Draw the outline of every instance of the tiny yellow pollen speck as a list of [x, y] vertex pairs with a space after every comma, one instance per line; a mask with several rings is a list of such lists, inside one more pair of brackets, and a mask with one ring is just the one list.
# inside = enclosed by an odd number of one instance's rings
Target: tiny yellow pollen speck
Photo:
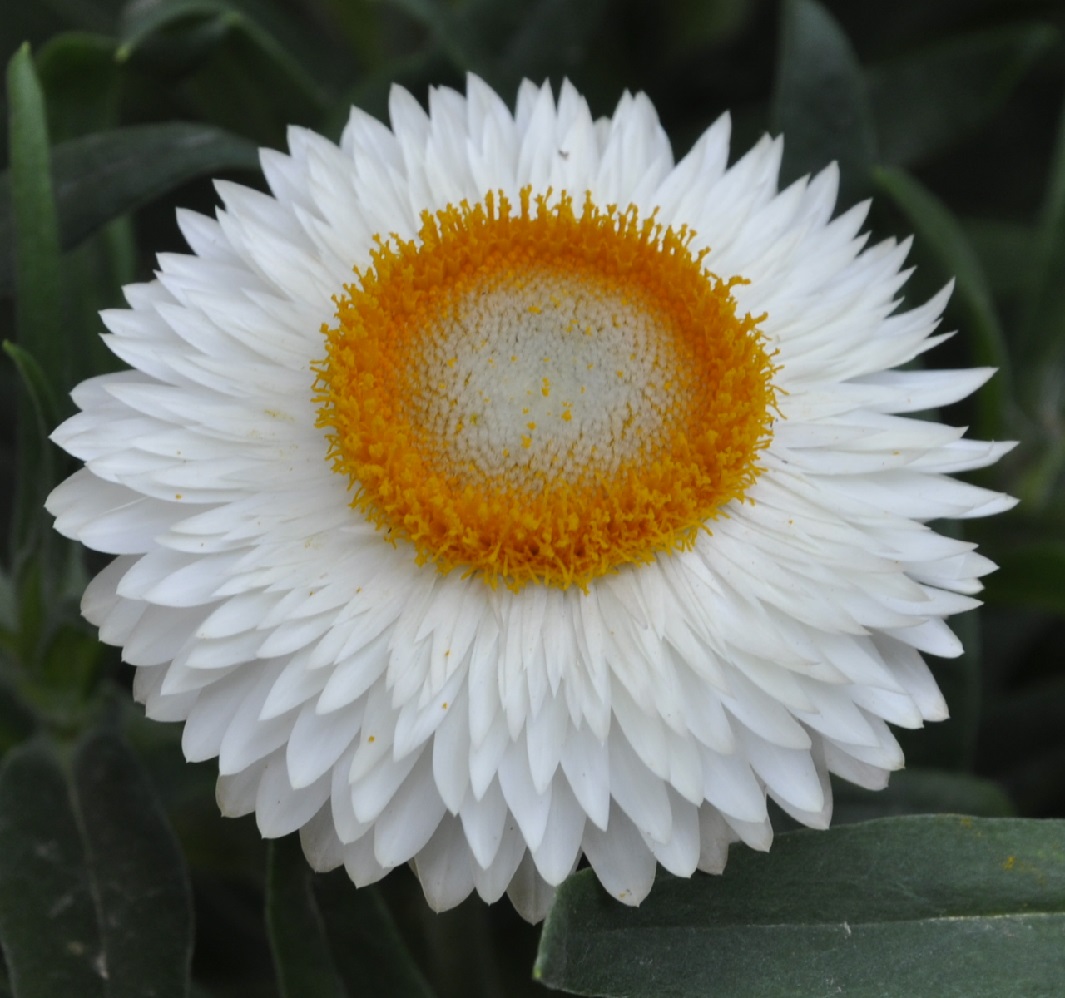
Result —
[[569, 409], [565, 409], [561, 415], [562, 420], [569, 423], [572, 419], [572, 413]]
[[521, 439], [521, 443], [523, 448], [527, 449], [531, 447], [532, 441], [531, 436], [522, 434]]
[[542, 310], [539, 306], [535, 305], [528, 306], [528, 311], [533, 314], [542, 314]]
[[1009, 855], [1003, 864], [1003, 870], [1009, 871], [1013, 869], [1016, 861], [1015, 856]]
[[526, 424], [528, 429], [532, 431], [536, 429], [537, 425], [535, 421], [531, 421]]
[[375, 735], [370, 734], [367, 739], [367, 742], [371, 744], [375, 742], [377, 740], [376, 739]]
[[180, 493], [176, 493], [175, 496], [175, 500], [182, 500], [184, 495]]
[[443, 710], [447, 710], [449, 705], [448, 702], [442, 702], [441, 706]]

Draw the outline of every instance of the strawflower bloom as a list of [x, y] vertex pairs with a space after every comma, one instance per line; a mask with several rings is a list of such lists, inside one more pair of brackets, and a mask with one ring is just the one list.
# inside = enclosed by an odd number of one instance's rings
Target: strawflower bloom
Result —
[[963, 439], [963, 430], [901, 415], [957, 401], [978, 388], [990, 370], [898, 370], [946, 337], [934, 332], [950, 289], [910, 312], [898, 308], [908, 243], [864, 244], [862, 205], [833, 218], [836, 168], [777, 191], [781, 141], [766, 137], [729, 168], [729, 118], [721, 117], [678, 164], [648, 99], [625, 95], [611, 119], [594, 120], [576, 90], [522, 85], [514, 112], [474, 77], [465, 93], [432, 90], [427, 114], [402, 88], [391, 93], [391, 128], [354, 109], [338, 146], [301, 128], [289, 132], [289, 153], [262, 151], [268, 194], [221, 182], [218, 218], [179, 214], [192, 255], [160, 255], [157, 279], [125, 290], [130, 308], [105, 312], [108, 345], [130, 370], [85, 381], [73, 394], [81, 411], [55, 431], [55, 441], [86, 464], [49, 497], [59, 531], [115, 558], [85, 592], [83, 613], [136, 669], [134, 692], [152, 718], [184, 722], [182, 747], [190, 761], [219, 757], [218, 803], [226, 815], [254, 814], [265, 837], [298, 831], [315, 869], [343, 866], [358, 886], [410, 861], [433, 908], [449, 909], [473, 891], [490, 902], [506, 891], [525, 918], [542, 919], [556, 887], [584, 857], [613, 896], [635, 905], [648, 893], [658, 864], [678, 875], [722, 870], [730, 841], [770, 847], [767, 795], [803, 824], [825, 828], [832, 812], [828, 773], [874, 788], [904, 761], [887, 723], [914, 728], [948, 713], [921, 652], [953, 657], [962, 650], [943, 617], [968, 609], [990, 564], [967, 543], [934, 533], [927, 520], [994, 514], [1012, 500], [946, 476], [993, 463], [1008, 447]]

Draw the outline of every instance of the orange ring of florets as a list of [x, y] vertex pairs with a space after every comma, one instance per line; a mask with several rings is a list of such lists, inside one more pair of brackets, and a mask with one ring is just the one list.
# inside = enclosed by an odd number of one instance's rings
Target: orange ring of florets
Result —
[[[641, 220], [635, 207], [599, 209], [588, 195], [579, 214], [565, 191], [554, 201], [524, 189], [516, 213], [503, 193], [425, 213], [416, 240], [377, 239], [370, 267], [360, 271], [337, 304], [337, 324], [324, 327], [327, 358], [315, 366], [318, 426], [326, 429], [333, 470], [347, 477], [354, 492], [352, 505], [395, 539], [407, 538], [421, 563], [432, 561], [443, 573], [458, 567], [517, 589], [528, 583], [584, 587], [593, 579], [629, 563], [647, 563], [659, 553], [686, 549], [729, 502], [742, 499], [760, 471], [756, 458], [767, 444], [775, 410], [774, 367], [756, 318], [738, 316], [731, 290], [742, 278], [723, 281], [703, 268], [707, 250], [691, 253], [692, 231], [661, 226], [654, 217]], [[457, 465], [445, 439], [425, 431], [416, 401], [425, 390], [426, 339], [467, 295], [533, 267], [615, 290], [668, 332], [679, 369], [670, 374], [683, 389], [671, 392], [668, 431], [605, 476], [595, 467], [562, 481], [475, 478]]]

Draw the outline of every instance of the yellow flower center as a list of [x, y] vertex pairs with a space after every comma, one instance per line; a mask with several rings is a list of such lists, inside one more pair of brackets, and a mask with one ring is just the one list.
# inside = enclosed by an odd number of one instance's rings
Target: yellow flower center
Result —
[[721, 280], [702, 266], [707, 250], [691, 253], [692, 232], [640, 218], [636, 209], [599, 208], [588, 194], [578, 211], [569, 194], [534, 196], [526, 187], [516, 208], [500, 193], [424, 215], [416, 240], [377, 239], [371, 263], [337, 301], [337, 323], [323, 328], [328, 356], [315, 366], [318, 425], [327, 430], [332, 468], [349, 479], [355, 507], [393, 539], [404, 538], [414, 546], [419, 563], [432, 562], [444, 573], [456, 567], [517, 589], [529, 583], [583, 587], [603, 573], [689, 547], [730, 501], [741, 500], [759, 473], [757, 456], [768, 441], [775, 404], [772, 362], [755, 317], [738, 315], [731, 289], [743, 279]]

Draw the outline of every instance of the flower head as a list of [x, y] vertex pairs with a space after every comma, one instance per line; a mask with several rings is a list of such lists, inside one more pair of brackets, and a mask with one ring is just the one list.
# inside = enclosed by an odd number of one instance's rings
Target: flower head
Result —
[[156, 280], [126, 289], [130, 308], [104, 313], [108, 345], [131, 369], [84, 382], [73, 396], [82, 411], [56, 430], [55, 441], [86, 464], [49, 498], [59, 531], [116, 557], [85, 592], [84, 613], [136, 668], [134, 692], [152, 718], [182, 721], [188, 759], [219, 758], [218, 802], [226, 815], [254, 812], [264, 836], [300, 831], [310, 863], [367, 884], [409, 860], [435, 908], [508, 893], [526, 918], [541, 918], [555, 888], [584, 855], [608, 890], [630, 904], [647, 895], [658, 863], [678, 875], [721, 870], [730, 841], [770, 847], [767, 795], [802, 823], [823, 828], [831, 816], [829, 773], [875, 788], [903, 761], [887, 722], [913, 728], [947, 713], [921, 652], [951, 656], [961, 650], [943, 618], [968, 608], [990, 563], [966, 543], [936, 534], [926, 521], [1003, 511], [1010, 499], [945, 476], [993, 463], [1007, 447], [963, 439], [963, 430], [900, 415], [953, 402], [973, 392], [992, 372], [897, 369], [945, 338], [934, 334], [948, 291], [913, 311], [898, 310], [906, 244], [864, 245], [862, 205], [834, 219], [835, 167], [777, 191], [780, 141], [767, 138], [727, 168], [729, 119], [719, 119], [678, 164], [647, 99], [625, 96], [611, 119], [595, 121], [576, 91], [521, 86], [514, 113], [474, 77], [466, 94], [433, 90], [427, 114], [403, 89], [392, 93], [390, 129], [355, 109], [338, 146], [300, 128], [289, 132], [290, 153], [262, 152], [269, 195], [221, 182], [218, 218], [179, 215], [192, 255], [161, 255]]

